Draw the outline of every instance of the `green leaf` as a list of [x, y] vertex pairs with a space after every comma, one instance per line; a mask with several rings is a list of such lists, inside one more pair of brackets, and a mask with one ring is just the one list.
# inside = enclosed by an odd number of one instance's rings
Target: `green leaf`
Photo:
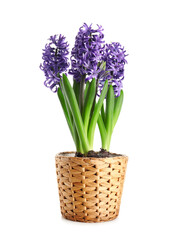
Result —
[[64, 73], [63, 76], [63, 86], [70, 109], [74, 120], [77, 131], [79, 138], [81, 141], [84, 153], [86, 153], [90, 150], [89, 147], [89, 143], [85, 132], [83, 123], [81, 115], [79, 108], [74, 91], [66, 75]]
[[64, 113], [66, 119], [70, 130], [72, 136], [75, 143], [76, 145], [75, 133], [73, 127], [73, 123], [72, 123], [70, 114], [71, 114], [68, 109], [67, 106], [65, 99], [62, 92], [60, 88], [58, 88], [57, 93], [59, 99]]

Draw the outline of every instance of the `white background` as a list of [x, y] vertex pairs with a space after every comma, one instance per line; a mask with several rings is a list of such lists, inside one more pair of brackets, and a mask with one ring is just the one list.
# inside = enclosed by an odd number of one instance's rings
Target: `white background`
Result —
[[[7, 240], [17, 239], [21, 240], [38, 239], [140, 239], [168, 239], [181, 240], [181, 235], [181, 126], [181, 117], [180, 113], [181, 97], [181, 39], [180, 30], [181, 18], [179, 0], [152, 0], [100, 1], [96, 0], [88, 1], [83, 0], [69, 1], [58, 0], [5, 1], [1, 1], [0, 12], [1, 31], [0, 44], [1, 77], [0, 92], [1, 118], [0, 131], [1, 144], [0, 157], [0, 239]], [[43, 86], [44, 74], [38, 69], [41, 61], [42, 49], [50, 35], [61, 33], [66, 36], [71, 48], [79, 28], [84, 22], [89, 23], [100, 24], [105, 28], [105, 42], [118, 41], [125, 46], [129, 55], [125, 72], [124, 89], [125, 97], [121, 115], [112, 138], [111, 151], [128, 155], [129, 159], [119, 218], [111, 222], [95, 224], [76, 223], [62, 219], [59, 208], [58, 190], [56, 180], [54, 156], [57, 152], [75, 149], [56, 94]], [[99, 134], [97, 131], [94, 150], [98, 150], [100, 146]]]

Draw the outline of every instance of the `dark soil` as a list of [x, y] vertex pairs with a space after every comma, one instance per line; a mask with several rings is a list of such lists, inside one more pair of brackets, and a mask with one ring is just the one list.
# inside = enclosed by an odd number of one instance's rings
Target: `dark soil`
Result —
[[88, 152], [86, 156], [84, 154], [76, 152], [75, 155], [77, 157], [87, 157], [102, 158], [106, 158], [111, 157], [122, 156], [121, 154], [117, 154], [111, 153], [104, 149], [102, 149], [98, 152], [96, 152], [92, 150]]

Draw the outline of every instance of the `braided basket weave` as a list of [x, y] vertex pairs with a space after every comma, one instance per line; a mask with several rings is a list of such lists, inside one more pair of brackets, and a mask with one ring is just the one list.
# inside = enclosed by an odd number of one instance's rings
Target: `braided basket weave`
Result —
[[119, 156], [108, 158], [73, 157], [75, 153], [71, 152], [64, 152], [56, 155], [56, 170], [60, 201], [61, 212], [64, 218], [75, 221], [86, 222], [100, 222], [112, 220], [118, 216], [126, 169], [128, 158], [127, 156]]

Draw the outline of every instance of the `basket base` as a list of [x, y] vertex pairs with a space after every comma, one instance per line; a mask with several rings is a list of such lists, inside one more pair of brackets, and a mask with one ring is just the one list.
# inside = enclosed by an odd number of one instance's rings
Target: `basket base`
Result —
[[120, 214], [117, 214], [111, 217], [106, 217], [101, 219], [97, 218], [93, 219], [87, 219], [86, 217], [82, 218], [78, 218], [78, 217], [75, 218], [70, 216], [66, 216], [62, 214], [62, 217], [67, 220], [78, 222], [91, 223], [98, 223], [111, 221], [115, 220], [118, 216]]

